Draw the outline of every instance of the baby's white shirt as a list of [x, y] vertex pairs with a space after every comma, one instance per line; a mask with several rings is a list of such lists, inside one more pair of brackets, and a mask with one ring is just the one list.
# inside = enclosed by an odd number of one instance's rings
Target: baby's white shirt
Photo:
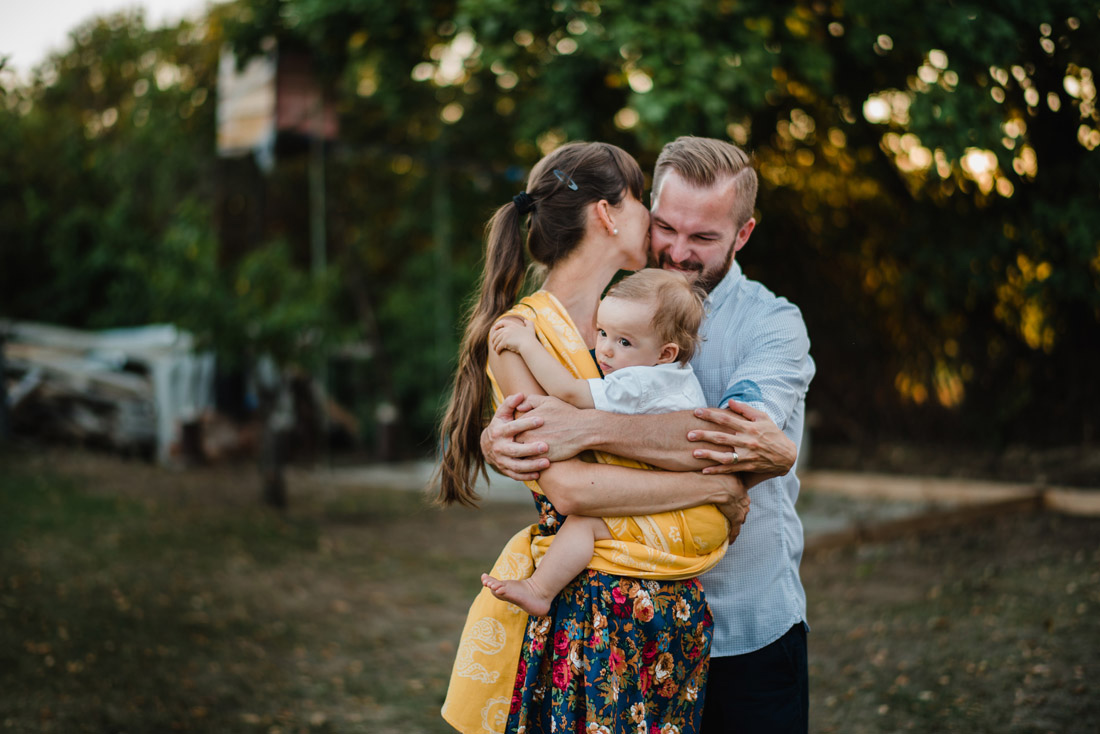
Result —
[[657, 414], [706, 407], [706, 398], [691, 366], [678, 363], [668, 363], [651, 366], [631, 366], [614, 371], [602, 378], [588, 379], [595, 409], [622, 414]]

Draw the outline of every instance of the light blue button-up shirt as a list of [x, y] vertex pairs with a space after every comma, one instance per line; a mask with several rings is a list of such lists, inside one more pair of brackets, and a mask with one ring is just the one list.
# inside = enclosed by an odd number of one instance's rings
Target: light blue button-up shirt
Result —
[[[766, 412], [787, 437], [800, 446], [805, 414], [805, 397], [816, 368], [809, 354], [809, 338], [799, 309], [760, 284], [745, 277], [735, 259], [726, 277], [713, 289], [706, 301], [707, 314], [701, 329], [703, 341], [691, 362], [710, 406], [719, 406], [731, 398]], [[732, 656], [759, 650], [779, 638], [795, 624], [806, 621], [806, 597], [798, 572], [804, 545], [802, 526], [795, 509], [800, 484], [793, 469], [785, 476], [762, 482], [750, 491], [751, 507], [740, 535], [719, 564], [701, 577], [715, 622], [712, 656]]]

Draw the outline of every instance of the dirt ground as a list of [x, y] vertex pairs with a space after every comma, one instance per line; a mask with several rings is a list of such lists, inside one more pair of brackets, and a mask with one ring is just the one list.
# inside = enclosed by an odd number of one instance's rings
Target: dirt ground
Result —
[[[324, 485], [305, 472], [290, 473], [290, 510], [282, 516], [258, 507], [258, 475], [252, 466], [170, 470], [89, 453], [51, 450], [0, 459], [0, 724], [5, 731], [80, 732], [448, 732], [438, 714], [466, 607], [478, 588], [477, 578], [513, 531], [532, 520], [529, 509], [498, 503], [476, 510], [432, 510], [415, 494], [378, 487], [353, 490]], [[1021, 514], [895, 541], [823, 552], [805, 559], [802, 571], [810, 604], [811, 716], [813, 732], [1088, 732], [1100, 731], [1100, 622], [1100, 520]]]

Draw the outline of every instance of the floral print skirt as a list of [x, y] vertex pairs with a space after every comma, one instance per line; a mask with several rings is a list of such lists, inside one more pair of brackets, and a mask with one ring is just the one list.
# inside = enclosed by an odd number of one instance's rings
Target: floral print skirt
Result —
[[[559, 594], [546, 617], [530, 617], [523, 644], [506, 732], [520, 734], [695, 734], [699, 732], [713, 624], [699, 580], [659, 581], [632, 579], [586, 570]], [[560, 526], [560, 517], [543, 497], [536, 495], [544, 530], [551, 532]]]

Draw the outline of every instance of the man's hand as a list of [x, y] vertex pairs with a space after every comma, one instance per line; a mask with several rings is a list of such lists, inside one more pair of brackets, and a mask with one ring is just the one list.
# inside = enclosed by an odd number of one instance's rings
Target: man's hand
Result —
[[716, 502], [715, 505], [720, 512], [725, 515], [730, 525], [729, 542], [733, 543], [738, 536], [745, 521], [750, 508], [750, 500], [746, 487], [736, 475], [726, 475], [730, 483], [727, 495], [728, 499], [724, 502]]
[[561, 461], [572, 458], [588, 448], [585, 442], [588, 430], [586, 422], [596, 416], [596, 411], [582, 410], [554, 397], [539, 395], [532, 395], [517, 405], [517, 410], [526, 413], [526, 418], [537, 418], [542, 420], [537, 429], [532, 429], [518, 438], [525, 442], [538, 442], [548, 446], [547, 457], [550, 461]]
[[777, 426], [768, 415], [747, 405], [730, 401], [727, 409], [702, 408], [695, 411], [697, 417], [719, 426], [722, 430], [694, 430], [687, 434], [688, 441], [703, 441], [731, 448], [728, 452], [709, 450], [701, 448], [692, 451], [695, 458], [714, 461], [717, 465], [703, 469], [703, 473], [749, 472], [768, 477], [784, 476], [793, 466], [797, 455], [797, 447]]
[[539, 471], [550, 467], [550, 460], [544, 456], [548, 449], [547, 444], [538, 440], [523, 442], [517, 440], [518, 434], [543, 426], [544, 417], [531, 415], [520, 415], [531, 408], [520, 407], [528, 400], [523, 393], [507, 396], [498, 408], [489, 424], [482, 432], [480, 445], [485, 460], [500, 473], [518, 481], [533, 481], [539, 479]]

